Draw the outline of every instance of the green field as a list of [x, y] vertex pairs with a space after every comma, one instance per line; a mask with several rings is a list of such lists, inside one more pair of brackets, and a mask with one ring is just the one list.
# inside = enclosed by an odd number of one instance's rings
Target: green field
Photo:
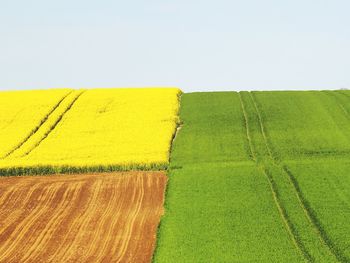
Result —
[[346, 91], [306, 92], [246, 92], [198, 93], [184, 94], [181, 101], [180, 116], [182, 125], [172, 147], [168, 185], [164, 215], [159, 229], [157, 246], [154, 257], [154, 262], [333, 262], [350, 262], [350, 224], [347, 223], [350, 212], [350, 195], [347, 191], [350, 185], [349, 167], [350, 139], [350, 93]]
[[[57, 89], [47, 91], [3, 92], [0, 97], [0, 176], [61, 173], [106, 172], [118, 170], [163, 170], [163, 183], [158, 200], [162, 205], [164, 185], [167, 180], [164, 210], [158, 230], [156, 246], [150, 245], [148, 252], [141, 251], [145, 241], [137, 235], [138, 223], [143, 223], [148, 218], [130, 216], [130, 224], [125, 230], [125, 245], [120, 250], [122, 256], [133, 257], [132, 252], [125, 252], [130, 240], [134, 242], [135, 249], [151, 258], [154, 247], [153, 261], [157, 263], [174, 262], [311, 262], [319, 263], [350, 262], [350, 91], [312, 91], [200, 92], [183, 94], [179, 89], [99, 89], [83, 90]], [[19, 226], [5, 233], [0, 241], [0, 252], [14, 249], [9, 237], [18, 237], [17, 231], [32, 231], [30, 227], [22, 229], [21, 224], [38, 223], [25, 216], [18, 222]], [[26, 196], [15, 196], [15, 185], [6, 192], [8, 186], [7, 177], [2, 177], [3, 186], [0, 190], [1, 215], [7, 216], [6, 205]], [[48, 236], [55, 231], [47, 219], [43, 224], [48, 228], [40, 234]], [[155, 231], [162, 209], [159, 205], [159, 212], [150, 236], [155, 239]], [[152, 212], [152, 200], [144, 206]], [[84, 250], [80, 247], [73, 247], [77, 254]], [[116, 237], [106, 230], [109, 239]], [[140, 186], [140, 201], [144, 190]], [[150, 227], [143, 227], [147, 232]]]

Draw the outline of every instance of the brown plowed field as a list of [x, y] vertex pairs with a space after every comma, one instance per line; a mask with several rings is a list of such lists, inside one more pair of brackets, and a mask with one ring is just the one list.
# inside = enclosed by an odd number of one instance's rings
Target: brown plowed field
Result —
[[163, 210], [164, 193], [167, 177], [163, 172], [119, 172], [121, 173], [48, 176], [14, 177], [0, 178], [0, 262], [146, 262], [150, 261], [154, 250], [157, 227]]

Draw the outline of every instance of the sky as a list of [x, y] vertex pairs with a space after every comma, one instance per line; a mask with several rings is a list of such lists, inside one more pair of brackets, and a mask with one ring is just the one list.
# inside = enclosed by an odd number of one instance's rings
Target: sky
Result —
[[59, 87], [82, 88], [105, 87], [144, 87], [163, 86], [178, 87], [185, 91], [245, 90], [332, 89], [350, 88], [350, 1], [346, 0], [243, 0], [239, 1], [231, 0], [176, 0], [172, 1], [162, 0], [123, 1], [117, 0], [62, 0], [58, 1], [36, 0], [0, 0], [0, 90], [55, 88]]

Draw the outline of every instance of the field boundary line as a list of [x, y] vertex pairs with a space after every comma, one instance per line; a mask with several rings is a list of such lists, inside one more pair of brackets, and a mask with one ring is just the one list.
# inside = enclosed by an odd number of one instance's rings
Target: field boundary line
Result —
[[150, 262], [152, 263], [156, 260], [155, 259], [156, 252], [159, 246], [160, 233], [161, 223], [162, 223], [161, 219], [164, 217], [166, 209], [166, 197], [168, 190], [169, 184], [169, 180], [170, 180], [168, 175], [166, 175], [166, 182], [165, 182], [163, 194], [162, 199], [161, 209], [159, 215], [160, 215], [159, 218], [158, 225], [156, 230], [156, 234], [155, 241], [153, 247], [152, 255], [151, 260]]
[[343, 262], [347, 262], [346, 258], [342, 255], [340, 253], [334, 246], [329, 238], [324, 231], [315, 215], [312, 213], [311, 208], [307, 203], [295, 178], [289, 171], [285, 165], [281, 165], [279, 160], [275, 156], [269, 145], [269, 141], [268, 141], [259, 109], [256, 103], [254, 96], [250, 93], [253, 102], [257, 113], [258, 117], [260, 123], [261, 131], [263, 135], [267, 149], [272, 160], [274, 165], [277, 167], [282, 168], [283, 171], [287, 176], [290, 183], [299, 202], [299, 204], [306, 216], [306, 217], [318, 236], [322, 244], [338, 261]]
[[15, 167], [0, 167], [0, 176], [8, 176], [31, 175], [39, 175], [46, 176], [54, 174], [71, 174], [94, 173], [100, 173], [121, 172], [138, 170], [143, 171], [167, 171], [168, 163], [158, 163], [142, 164], [138, 163], [124, 164], [115, 163], [117, 164], [96, 165], [86, 166], [78, 166], [62, 164], [52, 165], [48, 164], [35, 166], [24, 166], [26, 165]]
[[168, 170], [170, 169], [171, 155], [172, 149], [177, 136], [184, 124], [183, 124], [182, 120], [180, 120], [181, 101], [182, 99], [182, 91], [178, 96], [178, 101], [177, 99], [178, 105], [176, 115], [175, 129], [173, 132], [172, 137], [170, 143], [168, 155], [168, 166], [166, 170]]
[[173, 135], [169, 149], [169, 152], [168, 165], [165, 170], [167, 178], [166, 183], [164, 189], [163, 198], [163, 202], [162, 207], [164, 212], [163, 213], [160, 217], [156, 232], [156, 238], [150, 262], [154, 262], [158, 249], [161, 237], [160, 235], [162, 222], [164, 217], [167, 205], [167, 198], [168, 192], [170, 185], [170, 174], [172, 170], [182, 169], [182, 166], [178, 166], [174, 167], [171, 166], [171, 154], [173, 150], [174, 144], [177, 137], [184, 124], [180, 117], [181, 106], [182, 98], [183, 93], [181, 91], [178, 97], [178, 106], [177, 117], [176, 128], [173, 134]]
[[21, 156], [21, 157], [29, 155], [32, 151], [38, 147], [51, 133], [57, 126], [61, 121], [68, 111], [70, 111], [73, 106], [80, 97], [85, 91], [86, 90], [80, 91], [76, 96], [68, 105], [66, 109], [61, 113], [53, 124], [49, 129], [44, 135], [42, 139], [37, 143], [31, 147], [32, 148]]
[[15, 151], [21, 147], [25, 142], [29, 140], [31, 136], [37, 132], [43, 124], [47, 121], [49, 117], [62, 103], [73, 91], [74, 90], [70, 91], [66, 94], [56, 103], [44, 117], [45, 118], [41, 119], [39, 125], [36, 126], [24, 139], [11, 150], [0, 158], [0, 160], [7, 158], [10, 155]]

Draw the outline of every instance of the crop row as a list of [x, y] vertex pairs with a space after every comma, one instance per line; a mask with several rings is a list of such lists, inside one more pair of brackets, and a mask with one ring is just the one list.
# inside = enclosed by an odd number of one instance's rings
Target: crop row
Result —
[[347, 237], [350, 227], [346, 222], [349, 215], [349, 203], [350, 197], [347, 192], [349, 186], [348, 159], [350, 151], [350, 114], [349, 93], [345, 91], [323, 92], [247, 92], [201, 93], [183, 94], [180, 115], [182, 126], [172, 148], [169, 179], [164, 216], [160, 226], [157, 249], [154, 258], [154, 262], [255, 262], [349, 262], [350, 256], [349, 247], [350, 241]]

